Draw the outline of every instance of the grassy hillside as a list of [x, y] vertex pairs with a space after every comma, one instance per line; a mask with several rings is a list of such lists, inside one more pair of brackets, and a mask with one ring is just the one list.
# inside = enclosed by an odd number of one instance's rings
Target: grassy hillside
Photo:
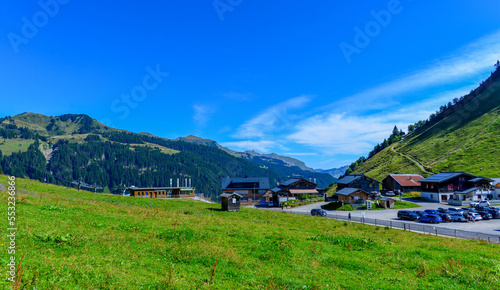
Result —
[[[470, 173], [490, 177], [500, 177], [500, 128], [500, 70], [497, 70], [488, 80], [475, 90], [466, 96], [466, 102], [462, 105], [455, 107], [451, 113], [444, 112], [445, 117], [436, 122], [430, 122], [405, 137], [403, 141], [394, 144], [374, 156], [356, 169], [356, 173], [364, 172], [376, 178], [381, 178], [391, 173], [419, 173], [425, 176], [430, 172], [453, 171], [466, 171]], [[418, 164], [426, 170], [420, 169]]]
[[355, 173], [365, 173], [371, 177], [381, 181], [390, 173], [409, 174], [419, 174], [423, 176], [428, 176], [429, 174], [422, 170], [413, 162], [407, 158], [400, 154], [399, 154], [392, 149], [394, 144], [388, 147], [377, 154], [373, 157], [364, 162], [361, 166], [356, 169]]
[[[500, 264], [497, 259], [500, 254], [500, 246], [471, 240], [459, 240], [423, 235], [384, 228], [279, 212], [244, 209], [238, 213], [213, 211], [221, 205], [182, 200], [156, 200], [97, 194], [26, 180], [16, 179], [17, 199], [17, 259], [25, 255], [22, 265], [23, 273], [22, 283], [28, 289], [96, 289], [308, 289], [346, 288], [369, 289], [421, 289], [429, 287], [435, 289], [488, 289], [499, 288]], [[0, 190], [3, 207], [7, 207], [7, 194]], [[7, 177], [0, 174], [0, 183], [7, 185]], [[1, 254], [4, 263], [9, 257], [4, 249]], [[10, 285], [3, 279], [0, 283], [5, 290]]]

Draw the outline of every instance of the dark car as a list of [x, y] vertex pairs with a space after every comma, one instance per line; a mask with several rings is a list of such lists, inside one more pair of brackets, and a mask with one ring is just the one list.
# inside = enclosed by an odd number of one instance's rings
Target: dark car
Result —
[[432, 214], [427, 214], [420, 217], [419, 217], [418, 221], [421, 222], [435, 223], [439, 223], [443, 221], [442, 220], [440, 216]]
[[435, 215], [438, 215], [439, 213], [437, 210], [427, 209], [423, 211], [427, 214]]
[[482, 219], [485, 220], [493, 219], [492, 213], [491, 215], [489, 212], [485, 211], [477, 211], [477, 213], [481, 215]]
[[327, 215], [326, 211], [325, 211], [321, 209], [312, 209], [311, 212], [311, 216], [316, 216], [327, 217]]
[[493, 208], [486, 208], [485, 211], [489, 212], [492, 216], [495, 219], [499, 219], [500, 217], [500, 210]]
[[452, 222], [453, 220], [450, 214], [446, 213], [444, 213], [440, 212], [439, 215], [441, 218], [443, 222]]
[[415, 213], [419, 216], [420, 216], [427, 214], [423, 211], [412, 211]]
[[398, 211], [397, 215], [399, 219], [416, 220], [419, 218], [418, 214], [414, 213], [416, 212], [405, 210], [402, 210]]

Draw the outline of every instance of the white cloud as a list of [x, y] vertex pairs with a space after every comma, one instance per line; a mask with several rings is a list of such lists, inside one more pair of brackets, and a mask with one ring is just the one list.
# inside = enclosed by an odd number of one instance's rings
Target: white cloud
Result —
[[262, 138], [274, 134], [274, 132], [279, 131], [289, 126], [291, 121], [295, 117], [288, 111], [300, 108], [307, 104], [312, 99], [308, 96], [300, 96], [288, 100], [270, 107], [260, 113], [255, 117], [242, 124], [237, 130], [233, 137], [238, 138]]
[[297, 131], [286, 138], [297, 143], [316, 147], [328, 154], [362, 154], [367, 152], [373, 147], [373, 143], [378, 142], [387, 136], [388, 124], [383, 122], [379, 117], [365, 117], [349, 116], [338, 114], [331, 114], [327, 115], [320, 115], [309, 118], [305, 120], [296, 126]]
[[216, 110], [212, 107], [208, 105], [204, 105], [196, 104], [194, 105], [193, 106], [194, 113], [193, 118], [193, 120], [197, 125], [201, 127], [205, 126], [208, 121], [209, 121], [211, 116]]
[[261, 153], [270, 153], [272, 148], [274, 148], [276, 144], [272, 141], [254, 141], [246, 140], [248, 141], [227, 142], [221, 143], [222, 146], [227, 147], [233, 150], [238, 151], [254, 150]]
[[358, 116], [351, 114], [325, 113], [321, 115], [317, 115], [302, 121], [296, 125], [296, 132], [288, 136], [287, 139], [305, 145], [318, 148], [326, 154], [332, 155], [339, 154], [355, 154], [366, 155], [376, 144], [380, 143], [391, 134], [392, 130], [395, 125], [400, 129], [406, 130], [408, 125], [420, 120], [425, 120], [442, 105], [456, 97], [459, 97], [469, 92], [472, 87], [470, 86], [433, 96], [428, 99], [411, 104], [401, 105], [390, 110], [383, 111], [367, 116]]
[[493, 65], [500, 57], [500, 31], [482, 38], [470, 44], [446, 57], [442, 60], [436, 61], [424, 68], [411, 73], [394, 80], [356, 94], [338, 101], [326, 107], [342, 108], [345, 112], [351, 109], [360, 110], [381, 109], [395, 104], [393, 97], [406, 93], [414, 92], [418, 90], [427, 88], [432, 86], [455, 82], [484, 72], [488, 70], [493, 71]]

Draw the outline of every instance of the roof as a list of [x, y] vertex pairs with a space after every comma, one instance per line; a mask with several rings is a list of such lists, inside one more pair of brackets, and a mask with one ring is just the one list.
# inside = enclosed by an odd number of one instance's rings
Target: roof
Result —
[[290, 179], [281, 183], [280, 185], [285, 186], [287, 186], [293, 183], [301, 180], [301, 178], [293, 178], [291, 179]]
[[352, 175], [348, 175], [336, 181], [338, 182], [335, 183], [340, 184], [349, 184], [363, 177], [365, 177], [369, 179], [378, 183], [382, 183], [378, 181], [365, 175], [366, 174], [354, 174]]
[[365, 191], [361, 189], [357, 188], [343, 188], [335, 193], [336, 195], [340, 195], [347, 196], [358, 191], [361, 191], [367, 194], [367, 195], [369, 194]]
[[474, 182], [474, 183], [484, 180], [488, 182], [492, 182], [493, 180], [488, 178], [479, 176], [479, 177], [471, 179], [471, 180], [468, 181], [470, 182]]
[[341, 184], [348, 184], [364, 176], [364, 174], [360, 175], [349, 175], [345, 176], [337, 181], [336, 183]]
[[394, 198], [386, 197], [382, 198], [378, 199], [380, 200], [383, 201], [392, 200], [396, 200]]
[[231, 192], [232, 193], [224, 193], [219, 196], [222, 197], [226, 197], [228, 198], [234, 195], [235, 195], [241, 198], [242, 196], [240, 194]]
[[244, 178], [223, 178], [222, 181], [222, 189], [269, 189], [270, 187], [269, 182], [269, 178], [267, 177], [246, 177]]
[[478, 187], [472, 187], [474, 188], [467, 189], [459, 192], [455, 192], [455, 194], [468, 194], [468, 193], [481, 189]]
[[307, 180], [303, 178], [292, 178], [286, 181], [281, 183], [280, 186], [288, 186], [298, 181], [304, 180], [305, 181], [310, 183], [315, 184], [314, 182]]
[[285, 188], [278, 187], [276, 187], [270, 190], [275, 193], [280, 191], [284, 189]]
[[419, 181], [423, 179], [424, 179], [421, 175], [415, 174], [392, 174], [387, 177], [391, 177], [399, 184], [404, 187], [412, 187], [419, 186], [421, 185]]
[[475, 178], [475, 176], [464, 172], [442, 172], [421, 180], [420, 181], [420, 182], [439, 183], [455, 178], [462, 175], [466, 175], [470, 177]]

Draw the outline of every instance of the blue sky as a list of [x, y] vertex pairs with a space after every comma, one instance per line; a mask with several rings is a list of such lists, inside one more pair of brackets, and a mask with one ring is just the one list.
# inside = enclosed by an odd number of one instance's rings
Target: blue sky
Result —
[[117, 4], [98, 1], [59, 0], [23, 1], [8, 0], [0, 13], [1, 32], [0, 51], [2, 66], [0, 73], [1, 116], [30, 112], [52, 115], [83, 113], [114, 127], [135, 132], [150, 132], [161, 137], [174, 138], [191, 134], [214, 140], [234, 150], [254, 149], [262, 153], [276, 153], [298, 158], [315, 168], [330, 168], [348, 164], [370, 150], [390, 134], [394, 125], [406, 130], [408, 124], [425, 119], [441, 105], [468, 92], [488, 76], [500, 54], [500, 5], [495, 1], [436, 1], [432, 3], [414, 0], [388, 1], [314, 1], [307, 3], [296, 1], [221, 0], [191, 1], [121, 1]]

